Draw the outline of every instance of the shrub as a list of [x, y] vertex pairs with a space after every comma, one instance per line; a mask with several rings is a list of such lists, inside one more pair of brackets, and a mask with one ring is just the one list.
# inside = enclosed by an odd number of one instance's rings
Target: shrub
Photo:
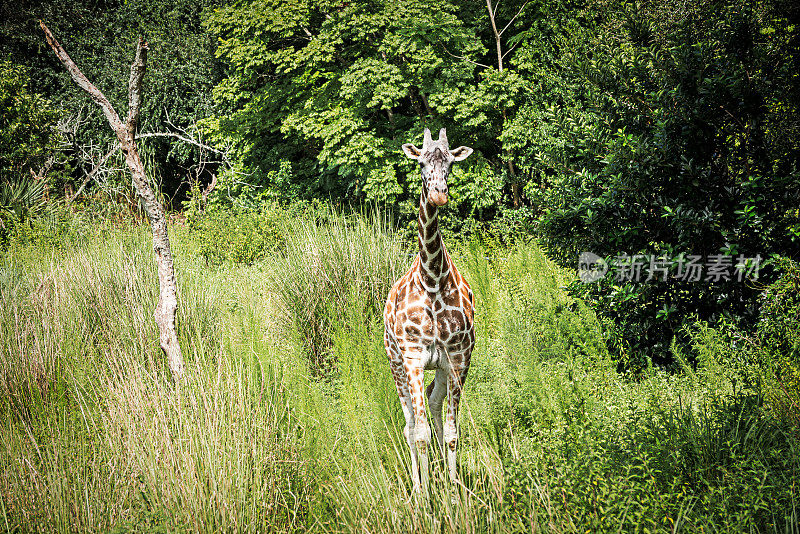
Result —
[[9, 182], [27, 174], [30, 167], [42, 164], [52, 147], [55, 136], [55, 124], [58, 114], [53, 108], [50, 102], [28, 89], [29, 79], [27, 70], [23, 67], [4, 60], [0, 60], [0, 182]]
[[206, 212], [200, 213], [189, 219], [190, 229], [196, 241], [200, 253], [209, 264], [219, 264], [229, 262], [249, 265], [284, 248], [286, 239], [284, 226], [286, 214], [281, 208], [271, 204], [262, 204], [257, 207], [243, 207], [239, 203], [228, 207], [211, 206]]
[[85, 243], [91, 234], [94, 234], [103, 227], [91, 225], [87, 222], [92, 219], [90, 214], [78, 211], [74, 212], [59, 202], [51, 202], [43, 208], [41, 212], [22, 223], [15, 225], [9, 235], [9, 246], [14, 247], [25, 247], [32, 250], [48, 251], [54, 249], [61, 249], [77, 243]]
[[781, 276], [761, 294], [761, 305], [758, 329], [761, 339], [769, 348], [784, 355], [796, 365], [800, 362], [800, 264], [788, 258], [782, 258], [777, 265]]
[[44, 180], [34, 180], [28, 176], [22, 175], [13, 181], [0, 178], [0, 244], [5, 244], [11, 236], [17, 231], [18, 227], [40, 212], [45, 205], [44, 194], [46, 184]]
[[[739, 258], [778, 253], [794, 256], [798, 253], [797, 210], [800, 179], [798, 151], [789, 149], [798, 139], [793, 117], [798, 105], [794, 64], [798, 49], [789, 8], [778, 2], [728, 1], [693, 6], [691, 16], [674, 17], [681, 9], [676, 2], [665, 3], [663, 8], [634, 9], [632, 4], [621, 4], [600, 15], [610, 16], [597, 41], [575, 57], [570, 71], [582, 81], [577, 91], [544, 113], [540, 133], [551, 133], [529, 149], [538, 152], [549, 182], [543, 202], [546, 210], [539, 227], [551, 256], [565, 267], [575, 265], [579, 252], [590, 251], [603, 256], [634, 254], [722, 256], [735, 265]], [[758, 289], [733, 277], [727, 280], [644, 284], [624, 288], [626, 302], [619, 303], [620, 289], [613, 284], [596, 284], [588, 297], [595, 307], [620, 325], [623, 336], [638, 356], [631, 366], [642, 368], [648, 359], [671, 363], [670, 344], [681, 328], [695, 316], [713, 322], [728, 316], [751, 329], [758, 316]]]
[[796, 428], [800, 433], [800, 264], [788, 258], [782, 258], [777, 265], [781, 274], [778, 280], [766, 288], [761, 297], [761, 311], [758, 326], [760, 339], [769, 355], [778, 385], [777, 389], [772, 399], [781, 416], [793, 422]]

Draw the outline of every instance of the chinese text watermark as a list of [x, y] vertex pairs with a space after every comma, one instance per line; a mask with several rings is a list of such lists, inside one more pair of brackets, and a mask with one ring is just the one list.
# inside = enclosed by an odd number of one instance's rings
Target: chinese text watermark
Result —
[[717, 254], [706, 256], [682, 254], [674, 257], [652, 254], [619, 254], [609, 260], [589, 251], [580, 253], [578, 261], [578, 277], [584, 283], [596, 282], [609, 274], [618, 282], [654, 282], [672, 280], [695, 282], [726, 282], [734, 280], [741, 282], [746, 279], [758, 279], [762, 259], [760, 255], [749, 257], [742, 255], [734, 256], [723, 254]]

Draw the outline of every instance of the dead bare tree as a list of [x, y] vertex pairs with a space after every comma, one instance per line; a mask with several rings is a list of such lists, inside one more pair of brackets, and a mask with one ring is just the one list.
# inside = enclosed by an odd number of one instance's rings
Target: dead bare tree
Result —
[[48, 42], [58, 58], [68, 71], [77, 85], [86, 91], [102, 110], [117, 138], [131, 172], [134, 186], [143, 203], [152, 228], [154, 248], [158, 270], [160, 296], [154, 314], [160, 333], [160, 345], [167, 358], [169, 367], [175, 380], [179, 381], [184, 375], [184, 363], [175, 328], [175, 321], [177, 306], [177, 292], [172, 255], [168, 235], [164, 208], [157, 199], [147, 180], [143, 165], [136, 146], [136, 130], [142, 102], [142, 82], [146, 69], [147, 43], [140, 38], [138, 42], [135, 58], [131, 68], [129, 83], [129, 102], [128, 115], [124, 123], [103, 93], [89, 81], [57, 41], [44, 23], [40, 21], [40, 25], [44, 32]]

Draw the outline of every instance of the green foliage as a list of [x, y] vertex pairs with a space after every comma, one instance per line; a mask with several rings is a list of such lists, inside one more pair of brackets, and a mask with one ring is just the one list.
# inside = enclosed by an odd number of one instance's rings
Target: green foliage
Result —
[[30, 171], [37, 172], [55, 146], [55, 124], [58, 114], [47, 100], [40, 95], [29, 91], [29, 79], [27, 69], [3, 59], [0, 63], [0, 244], [4, 244], [17, 227], [41, 211], [45, 203], [44, 196], [47, 186], [46, 180], [31, 178]]
[[585, 41], [595, 28], [591, 11], [583, 5], [542, 0], [519, 6], [498, 1], [491, 11], [503, 33], [498, 54], [487, 4], [475, 1], [460, 4], [428, 0], [331, 3], [253, 1], [231, 3], [206, 14], [205, 27], [220, 38], [217, 55], [229, 68], [228, 77], [215, 87], [215, 97], [224, 112], [213, 120], [213, 134], [236, 145], [243, 163], [256, 175], [276, 169], [279, 161], [292, 160], [294, 191], [300, 198], [332, 197], [350, 202], [375, 201], [395, 209], [401, 224], [416, 218], [404, 205], [415, 201], [419, 187], [414, 167], [400, 155], [400, 143], [417, 140], [423, 127], [447, 127], [451, 141], [475, 147], [476, 155], [454, 179], [453, 198], [459, 201], [452, 220], [490, 221], [510, 202], [516, 208], [526, 204], [526, 195], [536, 202], [535, 186], [530, 187], [537, 159], [529, 156], [528, 133], [540, 127], [533, 111], [584, 83], [560, 77], [553, 72], [564, 65], [558, 49], [571, 50], [579, 33]]
[[760, 343], [764, 346], [769, 361], [780, 385], [772, 396], [775, 411], [787, 420], [793, 422], [796, 428], [800, 429], [800, 366], [800, 325], [797, 320], [800, 313], [800, 268], [796, 262], [788, 258], [782, 258], [778, 265], [780, 277], [763, 292], [761, 298], [761, 311], [757, 330]]
[[[84, 73], [105, 95], [123, 118], [127, 113], [129, 76], [138, 37], [144, 38], [149, 44], [148, 66], [143, 88], [143, 101], [139, 126], [140, 132], [191, 130], [195, 122], [212, 113], [211, 88], [221, 77], [220, 67], [213, 55], [213, 38], [201, 30], [200, 15], [203, 9], [212, 7], [216, 1], [152, 0], [59, 3], [51, 0], [10, 3], [3, 12], [4, 24], [0, 30], [0, 57], [8, 56], [16, 63], [30, 67], [31, 84], [49, 100], [59, 102], [64, 114], [63, 126], [65, 137], [64, 159], [55, 168], [65, 167], [76, 187], [93, 167], [82, 149], [91, 152], [117, 141], [104, 116], [83, 90], [77, 87], [46, 43], [37, 21], [43, 20]], [[153, 163], [163, 180], [163, 189], [168, 198], [185, 193], [178, 188], [189, 178], [207, 180], [197, 147], [169, 138], [151, 138], [142, 142], [154, 156]], [[216, 164], [204, 168], [213, 172]]]
[[53, 148], [55, 137], [55, 123], [59, 115], [47, 99], [29, 90], [30, 80], [28, 70], [22, 66], [7, 60], [0, 60], [0, 182], [6, 184], [27, 176], [28, 170], [43, 164], [45, 158]]
[[81, 212], [76, 212], [58, 204], [46, 205], [41, 212], [31, 217], [22, 224], [16, 224], [8, 234], [7, 245], [12, 249], [36, 248], [45, 253], [70, 247], [84, 242], [90, 237], [92, 225], [87, 222], [93, 219], [89, 213]]
[[284, 248], [286, 239], [284, 224], [285, 212], [276, 206], [264, 205], [256, 209], [235, 205], [229, 208], [219, 207], [210, 209], [190, 219], [190, 229], [198, 244], [198, 250], [208, 263], [217, 265], [227, 262], [240, 263], [249, 265], [269, 255], [276, 253]]
[[[454, 143], [475, 144], [473, 132], [482, 130], [480, 121], [471, 123], [469, 131], [447, 110], [476, 95], [466, 93], [473, 82], [474, 64], [454, 57], [451, 50], [470, 59], [479, 57], [484, 47], [462, 20], [463, 12], [455, 4], [430, 0], [333, 3], [251, 1], [229, 4], [208, 14], [205, 27], [219, 37], [218, 57], [230, 67], [229, 76], [215, 88], [215, 96], [226, 115], [213, 122], [213, 134], [232, 141], [240, 151], [240, 156], [257, 181], [284, 160], [292, 161], [291, 188], [283, 198], [289, 200], [331, 197], [344, 203], [375, 202], [395, 211], [402, 223], [416, 218], [405, 206], [415, 202], [419, 188], [418, 169], [401, 155], [400, 144], [419, 139], [423, 126], [446, 127]], [[461, 194], [453, 220], [476, 217], [486, 220], [495, 212], [501, 195], [493, 170], [498, 162], [476, 159], [454, 177], [454, 199]], [[502, 88], [504, 80], [495, 80], [495, 87]]]
[[786, 356], [795, 362], [800, 363], [800, 332], [797, 318], [800, 313], [800, 267], [798, 263], [788, 258], [782, 258], [778, 266], [781, 277], [768, 287], [761, 295], [761, 310], [758, 331], [763, 342], [771, 349]]
[[[729, 2], [687, 8], [690, 16], [679, 18], [666, 7], [634, 10], [632, 5], [600, 8], [600, 37], [590, 42], [586, 53], [568, 56], [575, 82], [585, 82], [569, 99], [542, 113], [543, 124], [528, 145], [542, 163], [549, 190], [541, 196], [546, 210], [539, 227], [549, 253], [563, 265], [574, 265], [580, 252], [587, 250], [608, 258], [622, 253], [663, 255], [673, 259], [681, 254], [724, 255], [736, 266], [740, 257], [767, 257], [774, 253], [796, 255], [800, 243], [794, 231], [800, 181], [798, 153], [787, 149], [800, 138], [787, 109], [797, 109], [797, 80], [792, 67], [797, 61], [797, 26], [792, 23], [790, 9], [782, 4]], [[634, 358], [622, 364], [641, 369], [649, 359], [668, 364], [670, 342], [692, 316], [714, 322], [724, 317], [752, 329], [758, 313], [757, 289], [733, 276], [727, 281], [692, 283], [676, 280], [645, 284], [622, 284], [611, 280], [585, 287], [575, 284], [572, 292], [590, 301], [601, 314], [614, 320]], [[541, 141], [544, 133], [557, 137], [554, 141]]]
[[0, 181], [0, 244], [5, 244], [10, 235], [20, 230], [20, 226], [34, 215], [41, 211], [45, 204], [43, 196], [46, 184], [43, 180], [34, 180], [24, 174], [15, 180]]

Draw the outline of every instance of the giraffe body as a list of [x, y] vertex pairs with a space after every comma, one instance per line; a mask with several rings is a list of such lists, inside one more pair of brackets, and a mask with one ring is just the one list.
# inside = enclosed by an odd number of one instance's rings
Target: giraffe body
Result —
[[[447, 179], [450, 163], [465, 159], [473, 150], [467, 147], [460, 147], [450, 152], [444, 128], [437, 142], [432, 141], [430, 131], [426, 129], [422, 150], [408, 144], [402, 146], [407, 155], [421, 164], [423, 182], [418, 221], [418, 235], [419, 252], [408, 272], [395, 283], [389, 293], [385, 309], [385, 346], [406, 422], [404, 433], [411, 452], [414, 490], [427, 485], [428, 446], [431, 440], [431, 430], [428, 425], [423, 394], [427, 396], [439, 445], [446, 455], [451, 481], [457, 481], [456, 450], [458, 437], [457, 420], [459, 402], [474, 345], [474, 297], [468, 284], [460, 274], [444, 246], [438, 226], [438, 208], [447, 202]], [[435, 370], [435, 377], [426, 390], [423, 386], [424, 370]], [[446, 419], [442, 421], [442, 407], [445, 397], [448, 401]]]

